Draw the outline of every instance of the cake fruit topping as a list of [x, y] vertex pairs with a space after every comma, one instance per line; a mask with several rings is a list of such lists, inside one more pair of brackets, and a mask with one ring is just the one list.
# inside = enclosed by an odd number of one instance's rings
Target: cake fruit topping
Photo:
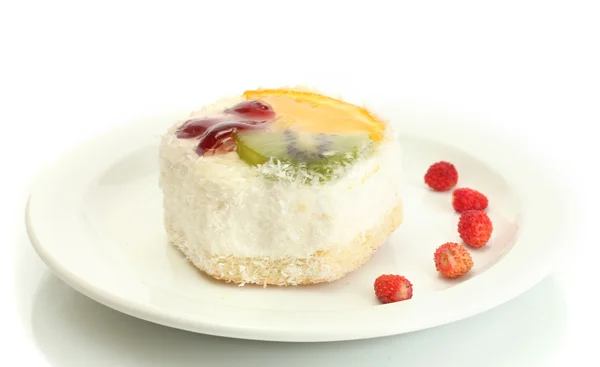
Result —
[[329, 134], [352, 133], [368, 133], [373, 141], [378, 142], [382, 139], [385, 128], [385, 123], [374, 116], [364, 108], [340, 100], [315, 93], [290, 89], [260, 89], [247, 91], [243, 94], [247, 100], [259, 100], [271, 106], [278, 116], [272, 125], [280, 131], [294, 127], [307, 132]]
[[488, 204], [488, 199], [485, 195], [478, 191], [470, 188], [458, 188], [452, 192], [452, 204], [456, 212], [462, 213], [469, 210], [483, 210], [487, 208]]
[[176, 136], [181, 139], [198, 139], [198, 144], [195, 150], [198, 155], [208, 155], [223, 154], [236, 150], [235, 142], [232, 138], [232, 133], [236, 131], [251, 130], [258, 130], [263, 129], [265, 124], [270, 120], [250, 119], [250, 116], [242, 117], [225, 116], [221, 117], [197, 118], [186, 121], [176, 132]]
[[214, 149], [227, 139], [231, 139], [233, 132], [245, 130], [257, 130], [261, 128], [259, 125], [239, 122], [224, 122], [210, 127], [204, 134], [199, 137], [199, 142], [197, 150], [198, 154]]
[[[382, 139], [385, 128], [384, 122], [377, 119], [365, 109], [340, 100], [309, 92], [303, 92], [291, 89], [262, 89], [243, 92], [243, 98], [247, 99], [223, 110], [221, 116], [190, 119], [177, 130], [176, 136], [181, 139], [198, 139], [196, 152], [199, 156], [221, 154], [237, 150], [242, 160], [251, 165], [255, 165], [266, 162], [271, 158], [276, 158], [282, 161], [301, 163], [306, 165], [317, 164], [317, 172], [328, 165], [327, 171], [331, 170], [330, 163], [349, 162], [362, 147]], [[235, 134], [247, 130], [260, 130], [269, 136], [260, 137], [260, 133], [248, 137]]]
[[434, 258], [436, 270], [444, 276], [448, 278], [456, 278], [461, 276], [470, 271], [474, 264], [470, 254], [466, 248], [454, 242], [448, 242], [437, 248], [434, 254]]
[[187, 139], [196, 138], [200, 136], [205, 133], [208, 128], [221, 123], [228, 121], [223, 118], [198, 118], [186, 121], [178, 130], [176, 134], [178, 138], [183, 139]]
[[457, 184], [458, 180], [458, 173], [454, 165], [448, 162], [444, 161], [440, 161], [431, 165], [426, 172], [424, 178], [424, 182], [431, 188], [436, 191], [447, 191], [453, 188]]
[[406, 278], [404, 276], [392, 274], [384, 274], [377, 278], [374, 283], [374, 288], [375, 294], [379, 301], [385, 304], [398, 302], [411, 299], [413, 294], [413, 287], [410, 281]]
[[225, 154], [229, 152], [232, 152], [236, 150], [236, 146], [235, 142], [231, 136], [228, 133], [224, 138], [218, 139], [212, 147], [205, 150], [200, 143], [195, 150], [198, 155], [203, 156], [201, 155], [209, 156]]
[[491, 220], [485, 212], [480, 210], [470, 210], [461, 214], [458, 225], [458, 231], [463, 241], [468, 245], [475, 248], [480, 248], [486, 245], [492, 235], [493, 227]]
[[363, 133], [333, 134], [314, 133], [290, 130], [269, 132], [239, 131], [233, 135], [238, 145], [238, 153], [241, 159], [251, 165], [263, 164], [271, 158], [288, 163], [298, 163], [324, 165], [338, 163], [351, 160], [354, 156], [358, 154], [370, 144], [369, 134]]
[[235, 114], [246, 118], [265, 119], [271, 119], [275, 117], [275, 112], [271, 106], [261, 101], [255, 100], [248, 100], [240, 103], [232, 107], [225, 110], [225, 113], [230, 114]]

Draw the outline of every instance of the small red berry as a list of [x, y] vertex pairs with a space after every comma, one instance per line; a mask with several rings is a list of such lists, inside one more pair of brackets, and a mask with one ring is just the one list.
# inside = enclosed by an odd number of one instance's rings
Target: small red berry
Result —
[[458, 181], [458, 173], [454, 165], [448, 162], [441, 161], [433, 164], [429, 167], [424, 177], [424, 180], [427, 185], [434, 190], [439, 191], [448, 191], [456, 185]]
[[412, 298], [413, 289], [410, 281], [403, 276], [390, 274], [385, 274], [380, 276], [375, 280], [374, 285], [375, 294], [381, 303], [392, 303], [407, 300]]
[[456, 278], [461, 276], [470, 271], [474, 264], [470, 254], [466, 248], [456, 243], [449, 242], [440, 246], [434, 253], [434, 259], [436, 267], [436, 270], [446, 277], [451, 278]]
[[488, 204], [488, 200], [486, 196], [480, 192], [476, 190], [468, 188], [459, 188], [454, 190], [452, 194], [452, 204], [454, 208], [457, 212], [462, 213], [469, 210], [483, 210], [487, 208]]
[[467, 211], [461, 214], [458, 225], [458, 231], [460, 236], [467, 245], [476, 248], [481, 248], [487, 243], [491, 236], [493, 230], [493, 226], [491, 221], [487, 214], [483, 211], [477, 210], [470, 210], [472, 211]]

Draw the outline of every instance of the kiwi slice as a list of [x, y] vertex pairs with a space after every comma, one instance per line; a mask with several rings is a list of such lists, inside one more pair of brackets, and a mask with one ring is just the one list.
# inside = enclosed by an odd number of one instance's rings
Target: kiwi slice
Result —
[[296, 169], [319, 174], [328, 178], [332, 178], [332, 174], [338, 167], [346, 165], [353, 161], [373, 144], [368, 133], [353, 133], [333, 134], [315, 133], [291, 130], [285, 130], [280, 132], [270, 131], [239, 131], [234, 134], [234, 138], [237, 144], [237, 151], [241, 159], [250, 165], [259, 165], [267, 162], [272, 159], [291, 164]]

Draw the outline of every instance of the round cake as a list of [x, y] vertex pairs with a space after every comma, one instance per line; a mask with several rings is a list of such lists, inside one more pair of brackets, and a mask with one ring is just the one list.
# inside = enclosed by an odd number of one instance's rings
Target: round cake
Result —
[[314, 92], [291, 88], [249, 90], [238, 96], [224, 98], [193, 113], [186, 119], [174, 122], [163, 137], [160, 146], [160, 186], [163, 193], [164, 221], [169, 242], [183, 253], [190, 263], [212, 277], [239, 284], [296, 285], [334, 281], [360, 267], [402, 222], [400, 145], [390, 124], [365, 108]]

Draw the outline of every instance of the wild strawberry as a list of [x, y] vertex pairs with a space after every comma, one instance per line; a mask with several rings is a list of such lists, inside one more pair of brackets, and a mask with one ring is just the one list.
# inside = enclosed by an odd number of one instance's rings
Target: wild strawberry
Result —
[[375, 280], [374, 285], [375, 294], [381, 303], [392, 303], [411, 299], [413, 291], [411, 282], [403, 276], [390, 274], [385, 274], [380, 276]]
[[454, 208], [457, 212], [462, 213], [469, 210], [483, 210], [487, 208], [488, 204], [488, 200], [486, 196], [480, 192], [476, 190], [469, 188], [458, 188], [452, 192], [452, 204]]
[[440, 246], [434, 253], [434, 259], [436, 267], [436, 270], [446, 277], [451, 278], [456, 278], [461, 276], [470, 271], [474, 264], [470, 254], [466, 248], [456, 243], [449, 242]]
[[424, 177], [424, 180], [427, 185], [434, 190], [439, 191], [448, 191], [456, 185], [458, 181], [458, 173], [454, 165], [448, 162], [441, 161], [433, 164], [429, 167]]
[[470, 210], [461, 214], [458, 225], [458, 232], [465, 243], [470, 246], [476, 248], [481, 248], [487, 243], [491, 236], [493, 229], [492, 222], [486, 213], [480, 210]]

